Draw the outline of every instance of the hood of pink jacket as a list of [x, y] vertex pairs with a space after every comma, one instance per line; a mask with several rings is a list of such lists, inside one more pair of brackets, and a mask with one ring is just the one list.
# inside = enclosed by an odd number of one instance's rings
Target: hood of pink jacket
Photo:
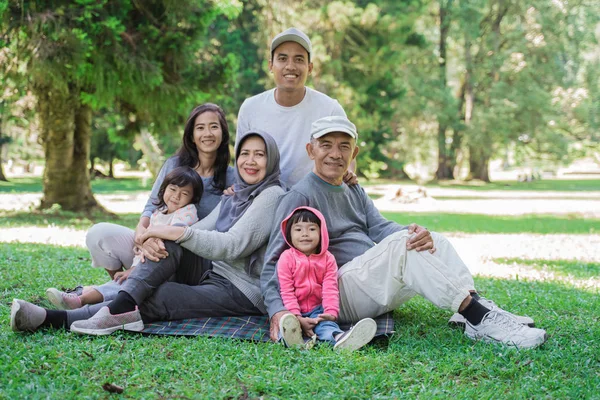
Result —
[[326, 222], [324, 216], [318, 210], [311, 207], [304, 206], [294, 209], [281, 223], [281, 231], [283, 236], [286, 243], [292, 250], [299, 251], [293, 247], [291, 243], [288, 242], [285, 234], [288, 221], [297, 210], [304, 209], [310, 211], [316, 215], [321, 222], [320, 231], [321, 236], [320, 243], [321, 247], [320, 251], [317, 255], [321, 256], [326, 253], [328, 249], [329, 241], [328, 232]]

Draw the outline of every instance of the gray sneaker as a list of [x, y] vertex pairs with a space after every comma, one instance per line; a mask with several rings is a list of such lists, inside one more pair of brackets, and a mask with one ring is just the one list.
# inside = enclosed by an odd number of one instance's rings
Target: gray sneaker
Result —
[[100, 309], [95, 315], [88, 319], [76, 321], [71, 324], [70, 329], [73, 332], [94, 335], [108, 335], [118, 330], [122, 330], [139, 332], [144, 329], [144, 325], [141, 316], [137, 307], [134, 311], [115, 315], [111, 315], [109, 308], [105, 306]]
[[298, 346], [299, 345], [304, 345], [304, 341], [302, 333], [302, 329], [299, 321], [296, 316], [290, 313], [282, 316], [280, 320], [280, 327], [279, 336], [283, 342], [286, 347]]
[[[500, 310], [513, 316], [520, 324], [525, 325], [529, 327], [534, 327], [535, 323], [533, 319], [529, 317], [525, 316], [521, 316], [514, 314], [502, 309], [496, 305], [493, 301], [482, 297], [477, 300], [481, 305], [491, 310]], [[464, 330], [466, 321], [465, 317], [458, 313], [454, 313], [447, 323], [452, 327], [459, 327]]]
[[481, 340], [487, 342], [495, 342], [500, 343], [520, 349], [534, 348], [542, 344], [546, 341], [547, 336], [544, 330], [535, 328], [531, 328], [518, 322], [511, 314], [499, 309], [495, 309], [487, 313], [478, 325], [473, 325], [466, 320], [464, 334], [474, 340]]
[[377, 330], [377, 324], [372, 318], [365, 318], [356, 323], [352, 328], [341, 335], [334, 346], [334, 350], [343, 350], [354, 351], [369, 343], [373, 338]]
[[23, 300], [15, 299], [12, 301], [10, 322], [11, 328], [14, 332], [32, 332], [36, 331], [46, 318], [46, 312], [43, 308]]

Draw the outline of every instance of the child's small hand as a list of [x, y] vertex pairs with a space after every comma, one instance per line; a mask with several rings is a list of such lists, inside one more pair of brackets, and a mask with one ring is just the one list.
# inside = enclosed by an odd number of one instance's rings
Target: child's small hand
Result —
[[313, 328], [318, 324], [319, 320], [316, 318], [312, 318], [297, 316], [297, 317], [300, 322], [302, 329], [303, 332], [305, 336], [311, 337], [315, 335]]
[[124, 271], [120, 271], [114, 274], [114, 281], [120, 284], [122, 284], [126, 279], [127, 281], [128, 277], [135, 267], [131, 267], [130, 269]]
[[324, 321], [331, 321], [335, 322], [337, 319], [338, 318], [331, 314], [319, 314], [318, 316], [319, 322]]

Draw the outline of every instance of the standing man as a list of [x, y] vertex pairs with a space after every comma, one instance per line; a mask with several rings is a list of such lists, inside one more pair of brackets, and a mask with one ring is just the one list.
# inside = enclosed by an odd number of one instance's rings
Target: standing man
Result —
[[[240, 109], [238, 116], [236, 140], [249, 130], [259, 130], [267, 132], [274, 137], [281, 155], [281, 181], [290, 187], [312, 170], [312, 163], [303, 149], [310, 138], [310, 128], [313, 121], [326, 116], [347, 116], [337, 100], [333, 99], [322, 93], [305, 86], [308, 77], [313, 70], [311, 41], [305, 33], [296, 28], [289, 28], [275, 37], [271, 43], [271, 57], [269, 61], [269, 70], [273, 75], [276, 87], [245, 100]], [[348, 173], [345, 179], [355, 179], [354, 173]]]
[[[527, 327], [521, 317], [513, 315], [478, 295], [470, 272], [447, 239], [416, 224], [402, 226], [383, 217], [360, 185], [346, 186], [342, 178], [350, 162], [358, 153], [356, 128], [347, 118], [334, 116], [320, 119], [312, 124], [311, 140], [306, 146], [307, 153], [314, 162], [314, 169], [281, 198], [273, 221], [280, 221], [297, 207], [306, 206], [316, 208], [324, 215], [329, 233], [329, 249], [339, 265], [338, 278], [340, 297], [339, 321], [355, 322], [368, 317], [373, 318], [395, 309], [417, 294], [428, 300], [438, 307], [458, 313], [465, 323], [465, 334], [471, 339], [495, 342], [519, 348], [531, 348], [541, 345], [547, 339], [545, 330]], [[288, 312], [282, 302], [276, 272], [276, 265], [281, 254], [287, 248], [279, 229], [279, 224], [274, 223], [265, 257], [265, 263], [261, 276], [261, 286], [265, 305], [271, 319], [271, 338], [276, 341], [280, 318]], [[319, 317], [310, 322], [314, 325], [325, 317]]]

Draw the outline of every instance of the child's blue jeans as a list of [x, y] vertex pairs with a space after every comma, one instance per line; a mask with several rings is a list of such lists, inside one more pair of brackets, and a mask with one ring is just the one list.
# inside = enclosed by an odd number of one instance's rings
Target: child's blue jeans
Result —
[[[335, 344], [334, 336], [338, 334], [343, 332], [340, 328], [336, 322], [330, 321], [322, 321], [315, 326], [313, 330], [317, 336], [318, 340], [325, 341]], [[322, 305], [319, 305], [311, 311], [306, 313], [302, 313], [303, 317], [313, 318], [317, 318], [319, 314], [323, 314], [324, 310]]]

